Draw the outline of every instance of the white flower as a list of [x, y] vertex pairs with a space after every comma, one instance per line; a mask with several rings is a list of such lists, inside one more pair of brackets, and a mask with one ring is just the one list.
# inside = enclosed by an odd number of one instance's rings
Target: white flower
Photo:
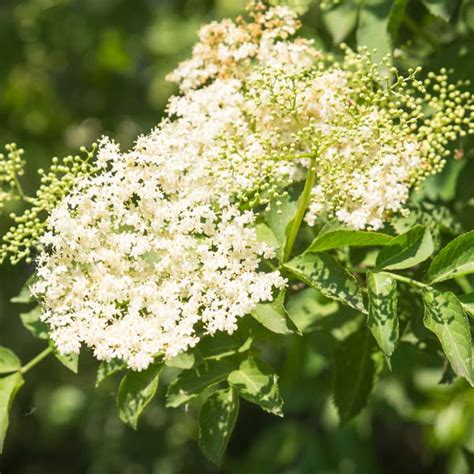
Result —
[[[169, 358], [197, 344], [202, 333], [234, 332], [239, 319], [253, 310], [258, 303], [272, 300], [275, 291], [286, 286], [278, 271], [267, 273], [261, 269], [261, 260], [275, 257], [275, 249], [257, 240], [255, 225], [258, 211], [305, 179], [309, 165], [315, 169], [315, 179], [305, 220], [312, 226], [320, 216], [333, 217], [355, 229], [379, 229], [392, 214], [402, 212], [412, 186], [440, 168], [440, 154], [458, 126], [446, 120], [445, 103], [432, 99], [437, 112], [427, 118], [403, 89], [376, 89], [376, 68], [370, 67], [367, 58], [348, 51], [340, 64], [316, 51], [310, 41], [291, 37], [300, 26], [295, 14], [286, 7], [264, 8], [258, 3], [253, 12], [253, 22], [225, 20], [202, 27], [191, 59], [181, 64], [169, 77], [178, 82], [183, 95], [170, 99], [167, 116], [150, 134], [138, 137], [134, 149], [123, 154], [116, 143], [102, 137], [97, 157], [98, 171], [77, 181], [72, 191], [51, 213], [37, 261], [38, 279], [32, 288], [45, 307], [42, 318], [51, 328], [51, 336], [61, 353], [78, 352], [82, 345], [92, 348], [98, 360], [124, 359], [133, 370], [145, 369], [158, 354]], [[412, 87], [425, 87], [414, 81]]]

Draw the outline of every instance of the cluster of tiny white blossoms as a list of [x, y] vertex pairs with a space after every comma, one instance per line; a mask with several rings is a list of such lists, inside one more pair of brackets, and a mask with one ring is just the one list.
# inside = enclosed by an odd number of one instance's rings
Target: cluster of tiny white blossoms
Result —
[[181, 95], [170, 99], [167, 117], [148, 135], [139, 137], [134, 148], [123, 154], [111, 139], [101, 139], [94, 171], [77, 179], [74, 188], [50, 214], [37, 261], [37, 280], [32, 289], [44, 306], [43, 320], [49, 324], [52, 338], [62, 353], [78, 353], [83, 344], [92, 349], [99, 360], [123, 359], [134, 370], [145, 369], [157, 356], [172, 357], [195, 345], [203, 334], [235, 331], [238, 319], [252, 311], [258, 303], [270, 300], [287, 283], [278, 271], [264, 272], [261, 260], [274, 258], [274, 249], [258, 241], [255, 225], [259, 213], [313, 173], [311, 202], [305, 217], [309, 226], [321, 218], [335, 217], [354, 228], [379, 229], [392, 214], [403, 211], [410, 189], [427, 176], [440, 169], [450, 141], [472, 129], [472, 99], [448, 84], [445, 72], [420, 83], [412, 74], [407, 78], [398, 77], [392, 82], [381, 76], [368, 54], [345, 50], [342, 61], [318, 52], [310, 40], [293, 37], [300, 25], [295, 13], [287, 8], [251, 4], [252, 21], [226, 20], [203, 27], [191, 59], [180, 65], [169, 77], [179, 83]]
[[[182, 163], [174, 162], [166, 174], [166, 160], [157, 160], [152, 151], [157, 141], [150, 140], [149, 155], [143, 149], [121, 154], [115, 144], [105, 140], [101, 143], [98, 160], [104, 171], [81, 181], [52, 213], [49, 220], [50, 230], [41, 239], [44, 249], [38, 259], [37, 281], [33, 286], [33, 293], [41, 295], [45, 309], [42, 317], [50, 326], [52, 338], [61, 352], [74, 353], [79, 351], [82, 343], [94, 349], [95, 356], [100, 360], [123, 359], [134, 370], [145, 369], [159, 353], [169, 358], [195, 345], [199, 339], [199, 332], [213, 334], [217, 331], [234, 332], [238, 318], [247, 314], [261, 301], [272, 300], [272, 289], [283, 287], [285, 282], [278, 272], [266, 273], [258, 271], [261, 258], [273, 258], [273, 249], [258, 241], [254, 225], [255, 216], [251, 211], [241, 212], [224, 197], [217, 203], [210, 202], [207, 195], [183, 194], [187, 179]], [[147, 146], [147, 140], [143, 137], [139, 146]]]

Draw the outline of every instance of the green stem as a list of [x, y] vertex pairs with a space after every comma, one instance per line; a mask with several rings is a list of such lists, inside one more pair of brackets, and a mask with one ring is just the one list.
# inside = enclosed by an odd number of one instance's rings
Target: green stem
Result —
[[472, 291], [472, 286], [466, 276], [462, 276], [460, 277], [456, 277], [455, 280], [456, 282], [464, 293], [467, 294], [471, 293], [473, 290]]
[[392, 278], [396, 280], [425, 290], [427, 289], [431, 289], [431, 287], [430, 286], [412, 279], [396, 274], [392, 273], [388, 273]]
[[26, 195], [16, 173], [14, 175], [14, 181], [19, 195], [21, 199], [30, 204], [34, 204], [34, 199], [31, 197]]
[[369, 269], [360, 268], [350, 267], [352, 268], [348, 268], [348, 271], [352, 273], [366, 274], [367, 273], [373, 270]]
[[316, 158], [313, 156], [311, 160], [309, 169], [303, 191], [298, 201], [298, 207], [294, 218], [292, 222], [286, 242], [284, 252], [284, 256], [283, 261], [285, 262], [290, 258], [296, 238], [311, 198], [311, 191], [315, 180], [316, 168], [315, 169]]
[[39, 363], [54, 351], [51, 347], [48, 347], [29, 362], [24, 366], [23, 366], [20, 371], [23, 375], [24, 374]]

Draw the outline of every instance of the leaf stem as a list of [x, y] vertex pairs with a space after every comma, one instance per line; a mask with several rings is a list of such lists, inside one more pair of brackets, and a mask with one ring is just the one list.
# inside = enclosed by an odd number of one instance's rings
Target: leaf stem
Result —
[[39, 363], [54, 351], [51, 347], [48, 347], [20, 369], [20, 373], [24, 374]]
[[412, 279], [396, 274], [388, 272], [387, 272], [392, 278], [396, 280], [419, 288], [424, 290], [431, 289], [431, 287], [430, 286]]
[[311, 193], [315, 178], [316, 170], [315, 164], [317, 159], [314, 155], [311, 159], [310, 165], [303, 191], [298, 201], [298, 207], [294, 218], [292, 222], [286, 242], [284, 251], [283, 262], [287, 261], [291, 255], [295, 241], [306, 211], [310, 201]]

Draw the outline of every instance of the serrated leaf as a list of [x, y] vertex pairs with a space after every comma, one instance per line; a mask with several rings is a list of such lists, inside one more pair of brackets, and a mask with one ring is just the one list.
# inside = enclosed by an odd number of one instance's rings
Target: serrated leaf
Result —
[[367, 280], [369, 299], [369, 313], [367, 323], [370, 330], [389, 363], [391, 357], [398, 343], [399, 335], [399, 324], [397, 310], [398, 302], [397, 287], [396, 282], [388, 273], [374, 273], [370, 272], [367, 276]]
[[391, 54], [392, 50], [391, 39], [388, 30], [388, 20], [390, 11], [392, 4], [392, 0], [362, 0], [359, 12], [359, 21], [356, 33], [357, 42], [358, 46], [365, 46], [370, 50], [377, 50], [373, 55], [374, 63], [380, 63], [381, 59], [387, 54]]
[[307, 252], [321, 252], [337, 248], [348, 246], [358, 247], [373, 246], [383, 246], [389, 244], [393, 239], [393, 237], [382, 233], [363, 231], [357, 231], [346, 229], [337, 230], [320, 233], [313, 241], [306, 251]]
[[234, 389], [230, 388], [217, 391], [210, 396], [201, 408], [199, 418], [199, 444], [201, 449], [211, 462], [221, 465], [222, 460], [237, 419], [239, 410], [239, 398]]
[[18, 357], [14, 353], [14, 352], [7, 348], [0, 346], [0, 374], [5, 374], [17, 371], [21, 369], [21, 362]]
[[333, 386], [334, 392], [334, 401], [340, 417], [341, 423], [344, 424], [357, 415], [366, 405], [374, 387], [378, 371], [377, 366], [372, 356], [372, 337], [366, 328], [362, 328], [341, 342], [335, 353], [334, 382]]
[[422, 2], [431, 14], [440, 18], [447, 22], [451, 17], [456, 8], [457, 2], [456, 0], [422, 0]]
[[469, 293], [471, 294], [463, 295], [458, 295], [457, 297], [462, 307], [466, 313], [473, 317], [474, 317], [474, 293]]
[[0, 378], [0, 455], [3, 451], [3, 447], [5, 438], [9, 423], [9, 413], [16, 394], [23, 384], [24, 380], [21, 373], [18, 372], [2, 378]]
[[114, 359], [110, 361], [102, 361], [98, 368], [96, 382], [96, 387], [98, 387], [104, 380], [113, 375], [127, 368], [127, 364], [123, 361], [119, 359]]
[[213, 387], [226, 379], [229, 373], [238, 367], [239, 359], [235, 358], [226, 358], [218, 361], [211, 360], [191, 370], [183, 371], [168, 387], [166, 398], [166, 406], [175, 408], [187, 403], [201, 394], [206, 390]]
[[299, 333], [298, 329], [288, 316], [284, 306], [285, 292], [281, 292], [274, 301], [270, 303], [266, 303], [258, 304], [251, 313], [254, 318], [265, 327], [271, 331], [278, 334], [290, 334]]
[[48, 335], [48, 328], [47, 324], [41, 321], [40, 317], [42, 310], [40, 306], [36, 306], [35, 308], [28, 312], [20, 314], [20, 318], [24, 327], [30, 332], [33, 336], [43, 340], [47, 340], [49, 336]]
[[244, 398], [252, 403], [259, 405], [264, 410], [278, 416], [283, 416], [283, 401], [281, 398], [278, 383], [278, 376], [269, 365], [262, 361], [250, 357], [242, 362], [237, 370], [230, 373], [227, 379], [230, 385]]
[[297, 201], [290, 196], [287, 196], [271, 203], [270, 211], [266, 212], [264, 217], [266, 222], [276, 238], [278, 245], [276, 249], [277, 257], [279, 261], [282, 261], [286, 240], [287, 239], [286, 230], [290, 226], [296, 212], [297, 206]]
[[468, 274], [474, 273], [474, 230], [457, 238], [450, 243], [435, 257], [430, 266], [428, 272], [428, 280], [432, 283], [436, 283]]
[[432, 290], [423, 292], [423, 299], [425, 308], [424, 319], [424, 325], [437, 336], [441, 344], [442, 348], [454, 371], [458, 375], [465, 378], [473, 386], [472, 361], [472, 343], [469, 323], [468, 319], [455, 295], [450, 292], [441, 292], [432, 288]]
[[339, 304], [335, 301], [324, 296], [319, 291], [312, 288], [307, 288], [291, 296], [288, 301], [287, 306], [287, 311], [289, 316], [302, 333], [310, 332], [316, 328], [321, 321], [337, 312], [339, 308]]
[[312, 287], [318, 290], [324, 295], [330, 298], [340, 301], [349, 306], [362, 312], [366, 312], [363, 301], [362, 292], [360, 287], [355, 277], [348, 272], [333, 258], [325, 254], [305, 254], [297, 257], [283, 266], [297, 278]]
[[434, 250], [433, 241], [431, 234], [424, 226], [419, 225], [396, 238], [391, 242], [380, 250], [376, 262], [376, 267], [380, 269], [397, 270], [409, 268], [419, 264], [429, 258], [432, 254]]
[[137, 428], [139, 418], [156, 393], [158, 385], [159, 375], [162, 365], [159, 363], [155, 363], [145, 370], [140, 372], [129, 372], [121, 381], [117, 397], [117, 406], [119, 410], [119, 416], [123, 422], [135, 429]]

